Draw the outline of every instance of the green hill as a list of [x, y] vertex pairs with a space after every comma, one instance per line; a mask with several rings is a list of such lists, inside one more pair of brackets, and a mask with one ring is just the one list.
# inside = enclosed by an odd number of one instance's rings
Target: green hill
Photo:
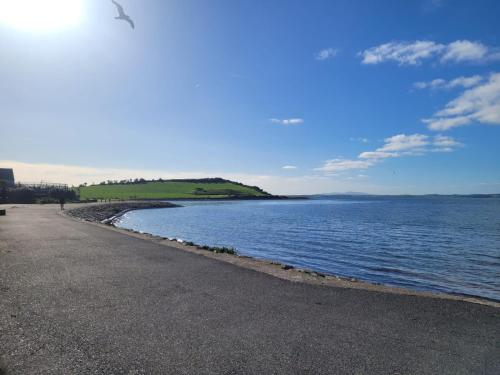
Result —
[[219, 178], [211, 178], [209, 179], [162, 180], [155, 181], [135, 180], [115, 182], [110, 181], [96, 185], [82, 186], [78, 188], [80, 200], [99, 199], [196, 199], [219, 198], [242, 198], [271, 197], [271, 195], [257, 187], [244, 185], [239, 183]]

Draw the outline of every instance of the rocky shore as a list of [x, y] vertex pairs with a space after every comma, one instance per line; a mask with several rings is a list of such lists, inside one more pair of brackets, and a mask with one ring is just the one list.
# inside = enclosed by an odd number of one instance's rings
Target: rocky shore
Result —
[[139, 202], [126, 202], [114, 203], [98, 204], [86, 205], [82, 207], [74, 208], [67, 210], [66, 214], [79, 219], [92, 222], [97, 222], [109, 224], [116, 218], [127, 211], [141, 209], [164, 208], [179, 207], [181, 206], [168, 202], [143, 201]]

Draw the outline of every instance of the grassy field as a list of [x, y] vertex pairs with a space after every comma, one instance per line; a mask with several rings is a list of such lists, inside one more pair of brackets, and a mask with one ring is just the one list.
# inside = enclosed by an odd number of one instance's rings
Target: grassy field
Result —
[[257, 188], [239, 184], [226, 180], [219, 182], [188, 182], [171, 180], [162, 182], [151, 182], [127, 184], [94, 185], [78, 187], [81, 200], [96, 199], [186, 199], [227, 198], [258, 197], [269, 196], [269, 194], [260, 190]]

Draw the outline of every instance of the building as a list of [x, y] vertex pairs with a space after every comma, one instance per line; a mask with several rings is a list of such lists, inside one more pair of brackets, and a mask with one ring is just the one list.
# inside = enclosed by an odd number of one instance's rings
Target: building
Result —
[[7, 168], [0, 168], [0, 183], [4, 183], [8, 186], [14, 186], [15, 184], [13, 169]]

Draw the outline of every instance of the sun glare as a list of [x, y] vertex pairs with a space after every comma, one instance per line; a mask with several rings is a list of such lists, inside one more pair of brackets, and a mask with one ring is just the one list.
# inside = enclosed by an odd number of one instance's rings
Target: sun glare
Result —
[[82, 10], [83, 0], [0, 0], [0, 22], [8, 25], [17, 29], [29, 31], [44, 31], [60, 29], [77, 24], [81, 18], [82, 14]]

